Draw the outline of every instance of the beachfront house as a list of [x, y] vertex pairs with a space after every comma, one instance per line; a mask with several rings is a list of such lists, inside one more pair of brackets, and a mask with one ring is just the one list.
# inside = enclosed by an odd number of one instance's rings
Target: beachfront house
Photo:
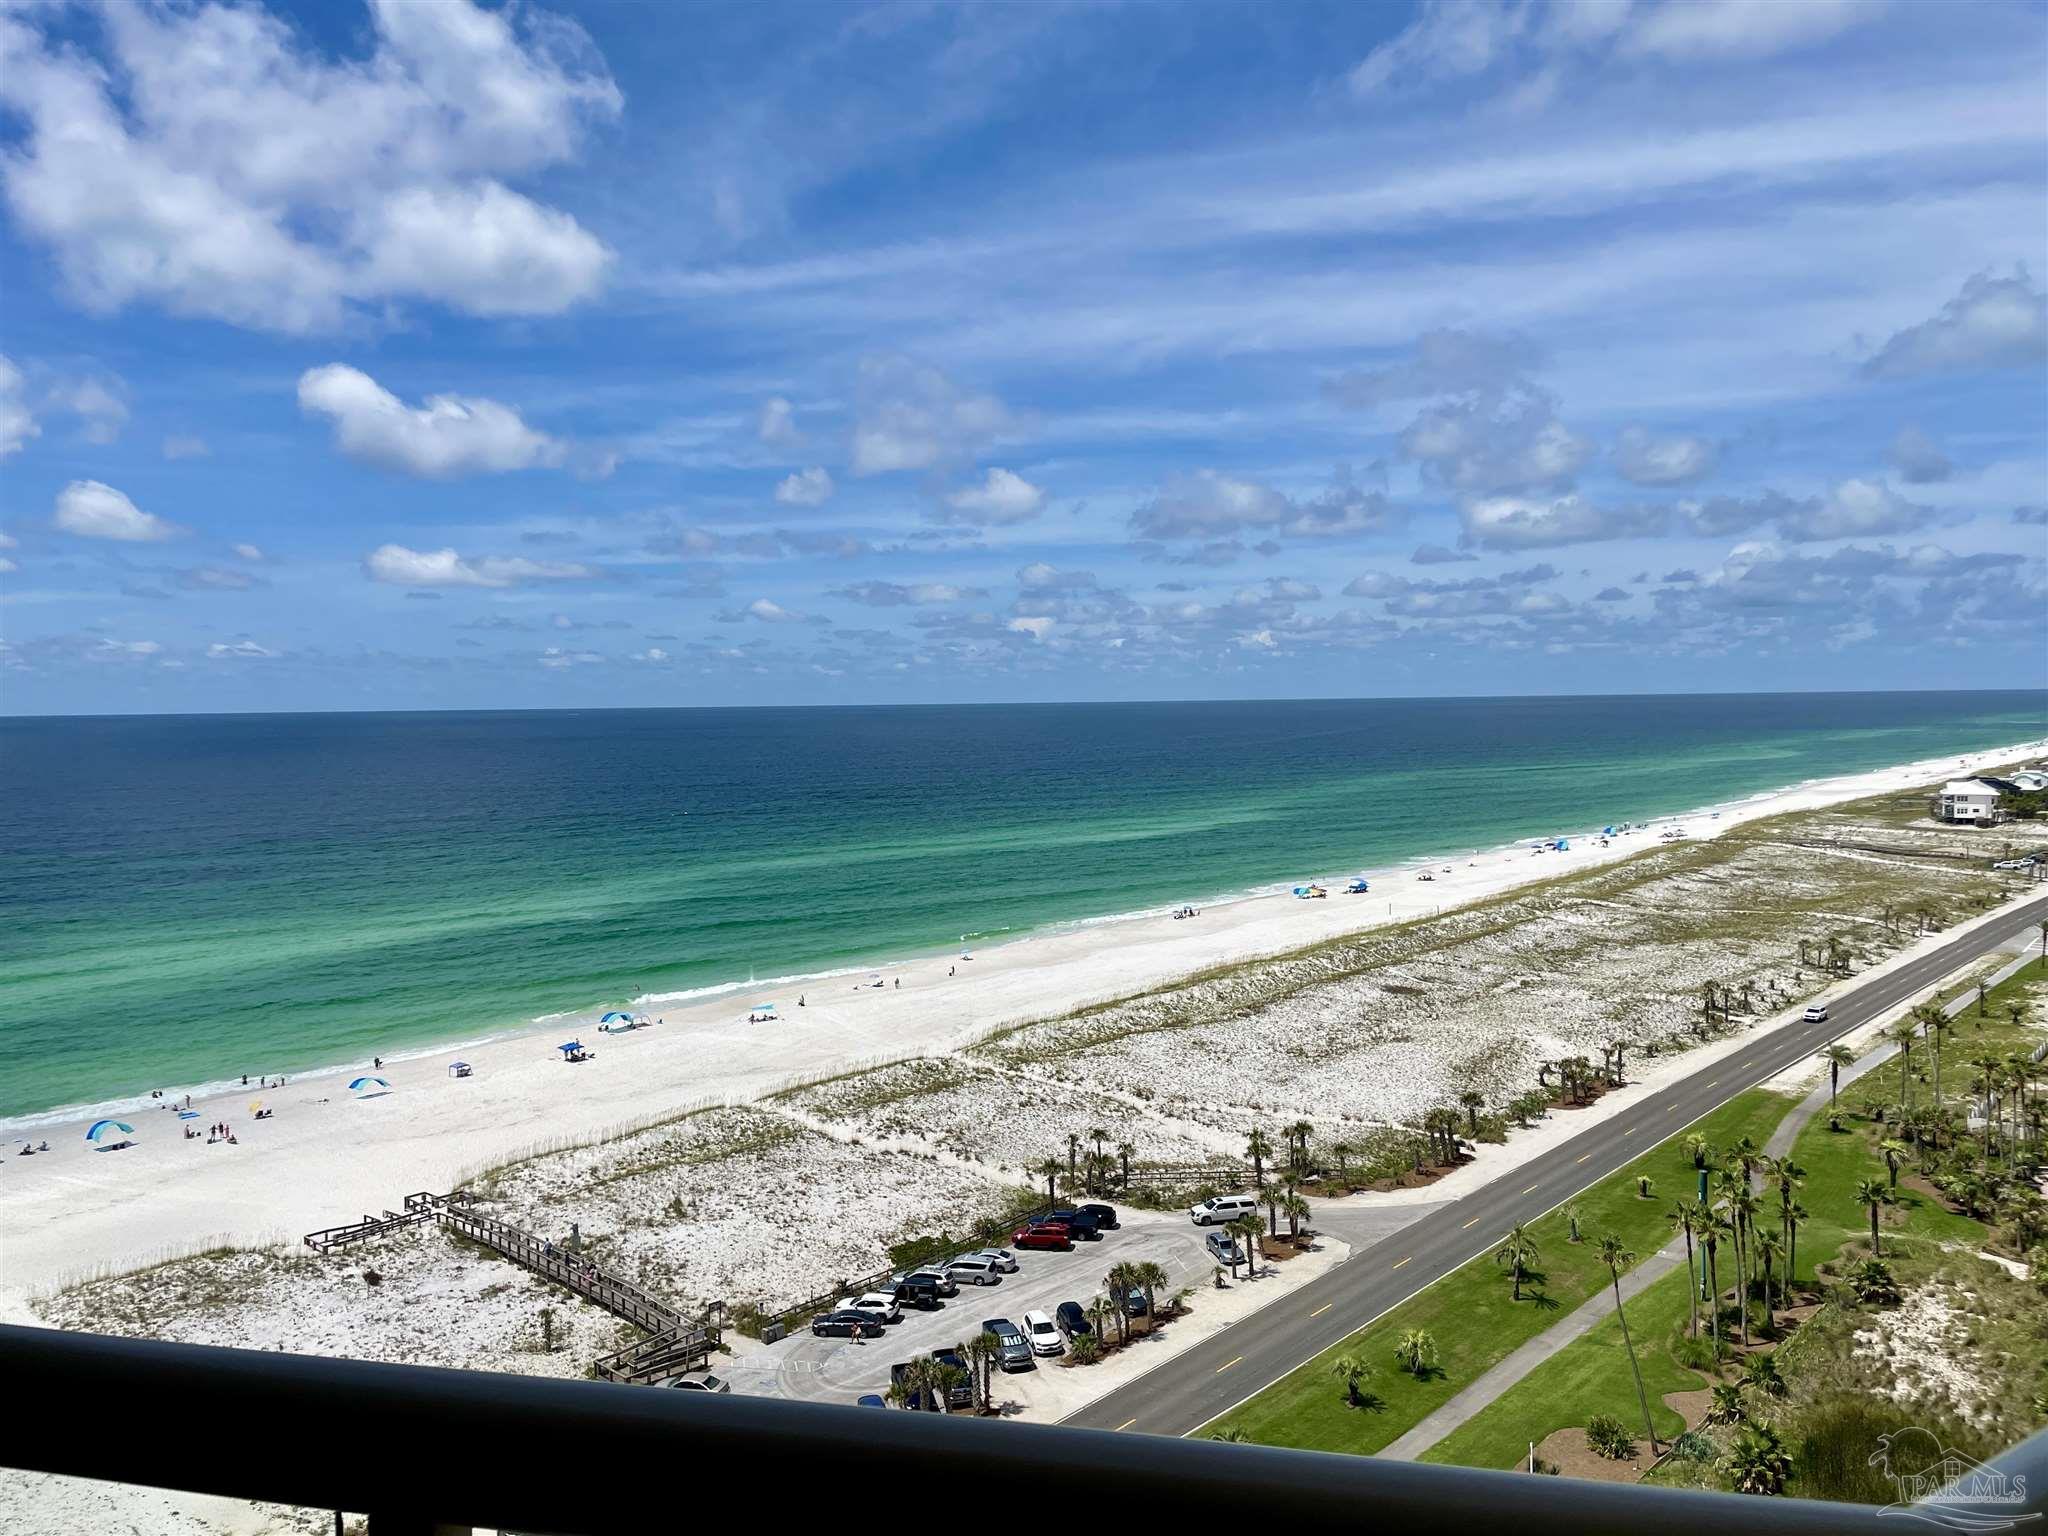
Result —
[[2020, 769], [2011, 775], [2010, 781], [2016, 790], [2028, 793], [2038, 793], [2048, 789], [2048, 769], [2038, 768]]
[[1947, 782], [1933, 799], [1931, 809], [1936, 818], [1945, 822], [1985, 825], [1992, 825], [2003, 817], [1998, 805], [2001, 794], [2009, 792], [2014, 787], [2004, 781], [1985, 778], [1975, 778]]

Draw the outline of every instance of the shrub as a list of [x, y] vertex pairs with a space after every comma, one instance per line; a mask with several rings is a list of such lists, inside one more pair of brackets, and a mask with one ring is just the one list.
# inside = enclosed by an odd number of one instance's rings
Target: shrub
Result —
[[1717, 1448], [1711, 1438], [1697, 1430], [1691, 1430], [1681, 1435], [1672, 1445], [1670, 1454], [1673, 1459], [1696, 1463], [1710, 1462], [1717, 1454]]
[[1094, 1363], [1101, 1358], [1102, 1348], [1100, 1338], [1092, 1333], [1079, 1335], [1071, 1341], [1068, 1358], [1076, 1365], [1085, 1365]]
[[1637, 1444], [1628, 1430], [1619, 1420], [1610, 1415], [1601, 1414], [1593, 1417], [1585, 1427], [1589, 1446], [1595, 1453], [1608, 1459], [1621, 1460], [1631, 1458], [1636, 1454]]
[[1705, 1336], [1681, 1335], [1671, 1346], [1672, 1357], [1682, 1366], [1696, 1370], [1708, 1370], [1716, 1364], [1716, 1353], [1713, 1341]]
[[1888, 1306], [1897, 1304], [1901, 1299], [1901, 1293], [1889, 1265], [1877, 1258], [1865, 1258], [1852, 1267], [1847, 1278], [1847, 1283], [1858, 1301], [1867, 1305]]

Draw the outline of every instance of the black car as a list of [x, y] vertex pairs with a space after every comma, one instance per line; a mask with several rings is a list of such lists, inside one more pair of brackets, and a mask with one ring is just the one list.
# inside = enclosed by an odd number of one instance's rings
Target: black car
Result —
[[[966, 1363], [956, 1350], [948, 1348], [933, 1352], [932, 1358], [961, 1372], [961, 1380], [946, 1391], [947, 1408], [969, 1408], [972, 1404], [972, 1386]], [[932, 1411], [937, 1407], [921, 1390], [908, 1394], [904, 1406], [914, 1411]], [[900, 1385], [908, 1369], [909, 1361], [892, 1364], [890, 1369], [892, 1383]]]
[[920, 1310], [938, 1310], [945, 1305], [938, 1284], [934, 1279], [918, 1276], [904, 1279], [895, 1283], [892, 1289], [899, 1304]]
[[1067, 1301], [1059, 1304], [1055, 1312], [1055, 1321], [1071, 1338], [1091, 1334], [1092, 1329], [1085, 1312], [1077, 1302]]
[[843, 1310], [820, 1315], [812, 1320], [811, 1331], [816, 1337], [881, 1337], [886, 1330], [879, 1318], [861, 1312]]
[[1144, 1290], [1134, 1287], [1126, 1290], [1113, 1286], [1108, 1289], [1113, 1304], [1121, 1307], [1127, 1316], [1143, 1316], [1148, 1311], [1148, 1303]]
[[1105, 1204], [1094, 1203], [1080, 1205], [1079, 1210], [1094, 1219], [1097, 1227], [1103, 1230], [1114, 1230], [1120, 1227], [1119, 1218], [1114, 1208]]
[[1100, 1238], [1099, 1225], [1094, 1218], [1083, 1210], [1076, 1208], [1061, 1208], [1053, 1211], [1042, 1220], [1047, 1223], [1056, 1223], [1066, 1226], [1070, 1238], [1077, 1242]]
[[983, 1331], [995, 1335], [998, 1345], [997, 1362], [1004, 1371], [1035, 1369], [1035, 1357], [1021, 1329], [1013, 1322], [1005, 1318], [996, 1318], [983, 1321]]

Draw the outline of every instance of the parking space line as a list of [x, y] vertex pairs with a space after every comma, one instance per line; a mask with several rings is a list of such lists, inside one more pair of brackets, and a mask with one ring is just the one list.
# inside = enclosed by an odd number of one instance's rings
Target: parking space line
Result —
[[1221, 1374], [1221, 1372], [1230, 1368], [1241, 1361], [1243, 1357], [1239, 1356], [1217, 1368], [1214, 1374]]
[[1319, 1316], [1331, 1309], [1334, 1303], [1326, 1303], [1308, 1315], [1312, 1319]]

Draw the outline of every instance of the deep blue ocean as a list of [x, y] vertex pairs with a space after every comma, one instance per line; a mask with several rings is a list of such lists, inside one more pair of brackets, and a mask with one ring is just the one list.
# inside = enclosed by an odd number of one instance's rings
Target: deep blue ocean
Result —
[[0, 1118], [255, 1071], [294, 1071], [522, 1027], [541, 1015], [724, 983], [828, 970], [1116, 914], [1532, 835], [1702, 807], [1807, 780], [2048, 735], [2048, 698], [2039, 693], [1870, 694], [0, 719]]

